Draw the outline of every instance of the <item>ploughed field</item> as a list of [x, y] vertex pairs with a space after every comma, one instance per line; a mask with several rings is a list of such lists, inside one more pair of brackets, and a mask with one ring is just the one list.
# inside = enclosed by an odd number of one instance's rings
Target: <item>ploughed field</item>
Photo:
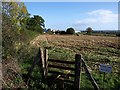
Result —
[[100, 47], [110, 47], [117, 48], [118, 44], [118, 37], [111, 37], [97, 36], [83, 35], [78, 36], [74, 35], [66, 35], [68, 36], [64, 35], [46, 35], [46, 37], [49, 43], [56, 46], [65, 47], [72, 47], [81, 46], [85, 46]]

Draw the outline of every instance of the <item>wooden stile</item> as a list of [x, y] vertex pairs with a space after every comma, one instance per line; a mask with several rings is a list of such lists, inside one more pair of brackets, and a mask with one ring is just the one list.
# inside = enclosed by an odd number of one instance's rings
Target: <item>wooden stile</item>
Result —
[[[46, 48], [44, 52], [43, 53], [43, 49], [41, 48], [39, 48], [39, 52], [38, 53], [34, 59], [33, 63], [28, 72], [29, 77], [31, 74], [33, 69], [37, 63], [39, 64], [41, 75], [42, 73], [42, 78], [43, 82], [46, 82], [44, 83], [48, 82], [48, 73], [54, 74], [52, 75], [55, 76], [53, 80], [53, 76], [51, 80], [52, 81], [57, 80], [60, 82], [58, 83], [62, 85], [62, 90], [64, 87], [64, 82], [71, 83], [73, 83], [74, 87], [74, 90], [80, 90], [81, 73], [81, 71], [83, 67], [85, 71], [95, 90], [100, 90], [97, 84], [94, 79], [90, 73], [84, 60], [82, 57], [82, 55], [78, 54], [75, 55], [75, 61], [68, 61], [60, 60], [48, 59], [48, 51]], [[68, 73], [57, 71], [51, 70], [53, 69], [49, 70], [48, 68], [54, 68], [59, 69], [66, 70], [70, 71]], [[73, 78], [74, 81], [73, 81], [69, 79], [63, 79], [64, 78], [69, 77], [69, 76]], [[70, 67], [69, 65], [73, 65], [72, 66], [74, 65], [74, 67]], [[59, 66], [63, 64], [64, 64], [66, 65], [64, 66]], [[53, 65], [55, 63], [58, 63], [54, 65]], [[50, 63], [48, 63], [49, 61]], [[52, 63], [53, 63], [52, 65], [51, 63]], [[60, 79], [61, 77], [62, 79]], [[51, 84], [50, 82], [49, 84]], [[71, 72], [73, 73], [70, 73]]]

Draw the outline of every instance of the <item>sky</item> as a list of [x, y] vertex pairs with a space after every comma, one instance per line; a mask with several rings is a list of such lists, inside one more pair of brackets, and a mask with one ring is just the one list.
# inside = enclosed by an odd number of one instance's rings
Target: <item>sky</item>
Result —
[[25, 4], [29, 13], [30, 13], [32, 17], [34, 15], [38, 15], [42, 16], [45, 21], [45, 24], [46, 28], [49, 28], [57, 30], [66, 30], [66, 29], [71, 27], [75, 29], [77, 31], [86, 30], [87, 27], [92, 27], [93, 30], [118, 30], [118, 3], [116, 2], [25, 2]]

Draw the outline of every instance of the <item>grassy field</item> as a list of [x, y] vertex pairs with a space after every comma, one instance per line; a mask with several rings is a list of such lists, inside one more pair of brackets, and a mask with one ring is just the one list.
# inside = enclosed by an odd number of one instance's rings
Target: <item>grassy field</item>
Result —
[[[119, 90], [120, 82], [120, 58], [119, 53], [120, 55], [120, 51], [118, 48], [118, 37], [100, 36], [82, 35], [76, 36], [78, 35], [40, 35], [34, 39], [30, 42], [30, 46], [33, 47], [37, 48], [38, 47], [48, 48], [49, 50], [49, 58], [67, 60], [74, 60], [74, 57], [76, 53], [80, 53], [85, 60], [91, 73], [95, 79], [101, 89], [103, 88], [103, 73], [99, 71], [99, 64], [102, 63], [108, 64], [112, 66], [112, 73], [108, 74], [109, 73], [106, 73], [106, 77], [104, 82], [105, 86], [105, 90]], [[84, 88], [84, 90], [89, 88], [93, 89], [92, 85], [88, 79], [88, 78], [84, 72], [82, 73], [81, 82], [81, 88]], [[31, 66], [26, 64], [24, 64], [24, 67]]]

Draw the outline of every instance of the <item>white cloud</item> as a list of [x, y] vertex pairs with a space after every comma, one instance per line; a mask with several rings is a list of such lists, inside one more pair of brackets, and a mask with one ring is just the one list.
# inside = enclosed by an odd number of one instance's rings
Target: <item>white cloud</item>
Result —
[[118, 23], [118, 14], [113, 13], [111, 10], [94, 10], [96, 11], [87, 12], [86, 15], [87, 13], [87, 18], [85, 18], [81, 20], [77, 20], [76, 23], [78, 25], [84, 25], [88, 26], [89, 25], [93, 26], [98, 24], [99, 26], [100, 24], [102, 28], [102, 24], [104, 27], [105, 25], [108, 26], [113, 24], [113, 25]]

